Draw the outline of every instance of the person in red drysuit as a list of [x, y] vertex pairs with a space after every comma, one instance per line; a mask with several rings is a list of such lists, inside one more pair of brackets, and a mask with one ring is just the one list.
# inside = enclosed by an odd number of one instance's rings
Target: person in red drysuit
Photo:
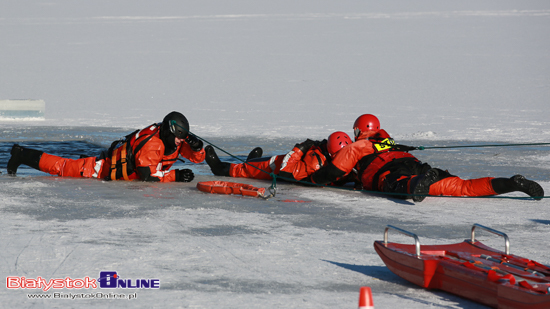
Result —
[[278, 155], [270, 157], [261, 157], [263, 152], [260, 147], [253, 149], [250, 153], [245, 163], [235, 164], [220, 161], [212, 146], [205, 146], [206, 156], [206, 161], [215, 175], [224, 176], [263, 179], [271, 179], [271, 173], [278, 175], [282, 179], [290, 181], [299, 181], [307, 177], [320, 168], [338, 151], [352, 142], [351, 138], [344, 132], [339, 131], [331, 134], [327, 140], [319, 141], [315, 141], [308, 139], [301, 143], [296, 144], [291, 151], [284, 155]]
[[330, 183], [348, 173], [355, 168], [358, 172], [358, 177], [364, 189], [374, 191], [400, 193], [407, 197], [412, 196], [413, 201], [420, 202], [428, 195], [467, 196], [484, 196], [500, 194], [516, 191], [521, 191], [538, 200], [544, 196], [544, 190], [539, 184], [520, 175], [516, 175], [510, 178], [503, 178], [485, 177], [477, 179], [464, 180], [438, 168], [432, 168], [429, 164], [420, 162], [417, 158], [407, 152], [416, 148], [402, 145], [397, 145], [387, 132], [380, 128], [380, 122], [376, 116], [369, 114], [358, 117], [354, 124], [355, 142], [339, 151], [330, 162], [314, 173], [307, 179], [313, 183], [320, 184]]
[[189, 182], [193, 180], [195, 174], [189, 169], [169, 170], [180, 155], [195, 163], [204, 162], [205, 154], [202, 142], [189, 132], [189, 124], [185, 116], [178, 112], [171, 112], [164, 118], [162, 123], [154, 124], [128, 135], [125, 140], [115, 141], [106, 154], [102, 153], [100, 157], [88, 157], [77, 159], [63, 158], [32, 149], [26, 148], [16, 144], [12, 147], [11, 156], [7, 167], [9, 175], [15, 175], [19, 166], [23, 164], [47, 173], [60, 176], [97, 178], [109, 180], [138, 180], [156, 182]]

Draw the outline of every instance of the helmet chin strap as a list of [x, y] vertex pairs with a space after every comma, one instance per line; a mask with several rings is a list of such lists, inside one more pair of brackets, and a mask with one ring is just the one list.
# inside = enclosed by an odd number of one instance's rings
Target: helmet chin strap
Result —
[[176, 136], [169, 131], [165, 132], [161, 126], [159, 129], [159, 135], [165, 147], [165, 154], [170, 154], [174, 152], [177, 148], [175, 141], [176, 137]]

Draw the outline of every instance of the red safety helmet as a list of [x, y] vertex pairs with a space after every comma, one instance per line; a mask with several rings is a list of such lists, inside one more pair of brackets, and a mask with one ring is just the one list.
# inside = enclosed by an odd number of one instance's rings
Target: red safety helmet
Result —
[[328, 138], [327, 145], [327, 149], [330, 155], [330, 156], [334, 156], [334, 154], [344, 147], [352, 143], [354, 143], [353, 142], [349, 136], [349, 135], [344, 132], [340, 131], [339, 131], [332, 133]]
[[355, 139], [357, 139], [359, 135], [363, 132], [370, 131], [375, 131], [380, 129], [380, 123], [377, 117], [371, 114], [364, 114], [359, 117], [356, 120], [353, 126]]

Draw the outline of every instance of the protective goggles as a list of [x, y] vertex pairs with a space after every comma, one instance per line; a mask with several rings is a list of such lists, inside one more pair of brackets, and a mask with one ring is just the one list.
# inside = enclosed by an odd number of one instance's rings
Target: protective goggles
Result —
[[170, 120], [169, 123], [169, 128], [171, 133], [175, 135], [178, 139], [184, 139], [188, 136], [188, 132], [189, 133], [187, 129], [179, 125], [178, 125], [176, 120]]
[[361, 130], [358, 128], [354, 128], [354, 135], [355, 139], [357, 139], [361, 133]]

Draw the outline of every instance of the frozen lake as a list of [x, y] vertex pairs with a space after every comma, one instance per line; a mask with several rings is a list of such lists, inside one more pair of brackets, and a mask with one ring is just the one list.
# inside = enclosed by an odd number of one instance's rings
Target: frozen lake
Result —
[[[97, 277], [100, 271], [113, 270], [124, 278], [160, 278], [161, 290], [116, 291], [125, 294], [136, 293], [138, 300], [75, 300], [79, 306], [124, 306], [202, 308], [257, 308], [260, 303], [269, 308], [355, 308], [360, 286], [372, 287], [375, 306], [385, 309], [402, 303], [411, 308], [437, 307], [452, 308], [474, 308], [482, 306], [443, 292], [426, 291], [403, 280], [387, 269], [374, 250], [373, 241], [382, 239], [384, 227], [391, 224], [417, 233], [424, 245], [459, 242], [468, 238], [471, 224], [478, 223], [506, 232], [511, 240], [511, 252], [549, 264], [547, 229], [548, 202], [508, 199], [429, 198], [418, 204], [381, 195], [335, 189], [303, 187], [279, 181], [276, 197], [266, 201], [256, 198], [204, 194], [196, 189], [196, 181], [215, 180], [206, 164], [176, 163], [194, 170], [198, 177], [191, 183], [158, 184], [135, 182], [109, 182], [93, 179], [58, 178], [21, 166], [16, 177], [6, 176], [7, 153], [14, 142], [62, 156], [77, 158], [79, 154], [93, 155], [127, 132], [123, 129], [88, 127], [34, 127], [5, 130], [0, 143], [0, 201], [1, 223], [4, 228], [0, 241], [3, 249], [0, 254], [2, 274], [36, 278]], [[549, 161], [546, 147], [504, 147], [498, 148], [434, 149], [414, 152], [422, 160], [447, 169], [463, 177], [510, 176], [517, 172], [538, 180], [548, 193], [550, 189], [550, 173], [539, 164]], [[213, 144], [243, 158], [255, 146], [262, 145], [266, 155], [282, 154], [300, 140], [277, 138], [244, 137], [209, 137]], [[56, 307], [71, 300], [26, 300], [27, 294], [36, 290], [14, 290], [0, 289], [0, 296], [7, 306], [33, 306]], [[488, 233], [478, 232], [477, 239], [502, 250], [503, 240]], [[402, 141], [407, 144], [428, 146], [459, 145], [455, 142]], [[227, 178], [261, 187], [270, 187], [271, 181]], [[400, 234], [390, 234], [390, 241], [411, 241]], [[95, 290], [61, 290], [65, 293], [89, 293]], [[234, 160], [220, 154], [222, 160]]]

